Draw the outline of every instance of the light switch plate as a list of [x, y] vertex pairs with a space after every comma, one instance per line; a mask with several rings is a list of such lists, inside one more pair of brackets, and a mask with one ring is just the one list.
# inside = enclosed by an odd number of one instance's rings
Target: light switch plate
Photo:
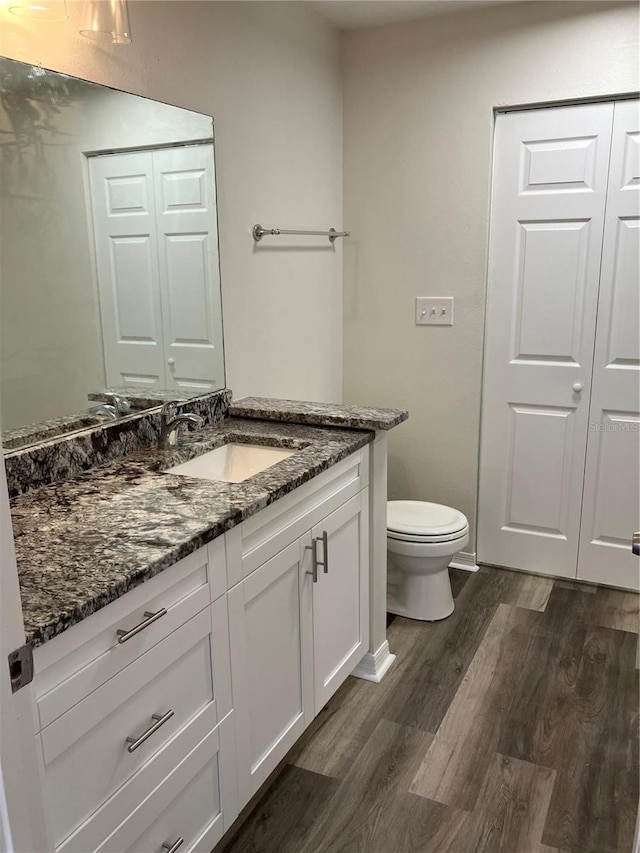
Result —
[[454, 297], [416, 297], [416, 325], [453, 325]]

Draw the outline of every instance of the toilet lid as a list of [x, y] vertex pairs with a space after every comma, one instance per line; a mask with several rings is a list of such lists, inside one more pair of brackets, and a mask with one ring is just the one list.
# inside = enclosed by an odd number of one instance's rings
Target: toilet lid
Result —
[[388, 501], [387, 506], [387, 527], [389, 531], [417, 536], [439, 536], [451, 534], [464, 530], [468, 523], [466, 517], [459, 511], [451, 507], [434, 503], [418, 501]]

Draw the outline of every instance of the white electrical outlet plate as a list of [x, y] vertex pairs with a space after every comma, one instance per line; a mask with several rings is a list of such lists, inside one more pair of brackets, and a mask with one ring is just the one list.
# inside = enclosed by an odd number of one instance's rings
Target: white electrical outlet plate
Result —
[[454, 297], [416, 297], [416, 325], [453, 325]]

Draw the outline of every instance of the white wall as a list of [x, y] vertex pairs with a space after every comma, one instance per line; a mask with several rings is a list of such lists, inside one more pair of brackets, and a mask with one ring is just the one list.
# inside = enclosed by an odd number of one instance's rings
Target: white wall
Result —
[[342, 111], [339, 40], [337, 32], [310, 8], [286, 3], [161, 1], [129, 0], [133, 44], [100, 48], [77, 34], [80, 3], [68, 3], [72, 19], [59, 23], [27, 22], [0, 8], [0, 54], [61, 71], [214, 116], [227, 379], [236, 396], [254, 394], [323, 400], [340, 400], [342, 380], [342, 290], [341, 245], [331, 250], [320, 240], [287, 243], [283, 238], [255, 246], [249, 232], [254, 222], [284, 227], [340, 227], [342, 214]]
[[[577, 2], [544, 2], [502, 6], [347, 33], [344, 40], [345, 222], [355, 236], [345, 246], [345, 402], [408, 407], [411, 419], [390, 435], [389, 485], [391, 498], [426, 499], [457, 506], [473, 522], [476, 506], [484, 300], [487, 259], [493, 107], [627, 93], [638, 89], [638, 8], [636, 4]], [[419, 295], [455, 296], [455, 327], [414, 326], [414, 298]]]

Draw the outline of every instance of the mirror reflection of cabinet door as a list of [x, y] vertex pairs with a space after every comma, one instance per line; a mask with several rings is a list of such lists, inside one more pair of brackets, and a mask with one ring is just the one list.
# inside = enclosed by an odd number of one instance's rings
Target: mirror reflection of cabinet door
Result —
[[165, 388], [204, 393], [224, 386], [213, 150], [212, 144], [204, 144], [93, 156], [89, 160], [91, 200], [106, 379], [106, 385], [146, 388]]

